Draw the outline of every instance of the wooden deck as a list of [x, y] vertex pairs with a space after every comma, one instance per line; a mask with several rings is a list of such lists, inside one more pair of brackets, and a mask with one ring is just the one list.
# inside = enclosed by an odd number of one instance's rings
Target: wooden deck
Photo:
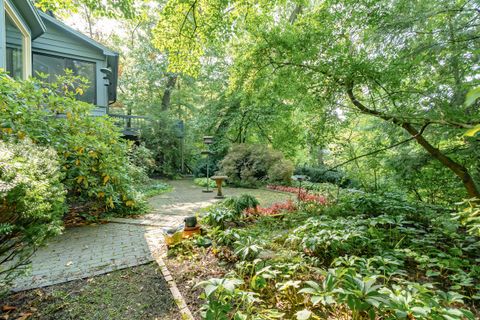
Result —
[[108, 114], [108, 116], [112, 117], [117, 125], [123, 129], [123, 135], [127, 138], [137, 140], [140, 135], [141, 129], [147, 125], [150, 120], [148, 117], [142, 116], [133, 115], [113, 114]]

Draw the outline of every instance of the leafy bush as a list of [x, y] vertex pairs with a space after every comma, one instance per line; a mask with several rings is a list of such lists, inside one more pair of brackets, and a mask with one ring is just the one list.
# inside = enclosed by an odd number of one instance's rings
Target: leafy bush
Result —
[[219, 205], [215, 205], [208, 208], [206, 212], [202, 217], [203, 222], [204, 222], [208, 225], [215, 227], [220, 227], [218, 228], [225, 229], [226, 223], [231, 222], [237, 221], [239, 217], [237, 213], [233, 209], [226, 207], [221, 204]]
[[284, 159], [283, 154], [264, 145], [238, 144], [233, 146], [230, 151], [220, 163], [220, 169], [221, 173], [229, 177], [229, 183], [238, 186], [257, 187], [268, 182], [278, 182], [289, 183], [293, 170], [293, 166], [290, 161]]
[[149, 125], [142, 128], [141, 135], [141, 139], [145, 145], [152, 153], [156, 163], [154, 173], [158, 174], [165, 177], [172, 178], [176, 177], [181, 170], [181, 164], [179, 160], [182, 156], [182, 152], [181, 141], [179, 137], [178, 125], [178, 121], [173, 119], [170, 115], [163, 113], [156, 116], [156, 121], [152, 121]]
[[[206, 187], [207, 185], [207, 178], [195, 178], [193, 182], [194, 182], [194, 184], [202, 187]], [[210, 179], [209, 180], [209, 187], [212, 188], [217, 188], [216, 183], [214, 180]], [[223, 181], [222, 185], [224, 186], [226, 185], [226, 181]]]
[[147, 175], [150, 175], [154, 173], [156, 169], [156, 164], [153, 153], [150, 149], [146, 148], [144, 144], [137, 146], [133, 146], [130, 152], [129, 158], [131, 163], [135, 166], [144, 170]]
[[327, 167], [323, 166], [321, 167], [299, 167], [295, 169], [295, 174], [300, 175], [306, 175], [309, 179], [310, 182], [317, 183], [330, 183], [338, 185], [345, 187], [351, 185], [352, 181], [346, 177], [342, 172], [334, 170], [330, 171]]
[[61, 180], [62, 176], [57, 155], [51, 148], [38, 147], [25, 139], [17, 143], [5, 142], [0, 141], [0, 291], [5, 288], [9, 281], [18, 271], [17, 267], [25, 264], [35, 248], [44, 243], [46, 239], [60, 233], [62, 225], [62, 217], [66, 209], [64, 205], [65, 193]]
[[474, 235], [480, 236], [480, 206], [477, 200], [470, 199], [459, 204], [466, 207], [461, 211], [453, 214], [454, 218], [459, 220], [461, 223], [467, 227], [469, 232]]
[[254, 196], [247, 194], [243, 194], [238, 197], [231, 197], [222, 202], [224, 205], [234, 210], [239, 217], [240, 217], [245, 210], [251, 209], [255, 212], [259, 204], [259, 202]]
[[112, 210], [123, 214], [142, 209], [144, 204], [139, 194], [134, 189], [135, 182], [132, 174], [133, 164], [129, 163], [129, 155], [130, 144], [121, 138], [120, 131], [108, 117], [91, 117], [92, 105], [75, 100], [74, 94], [82, 91], [77, 87], [78, 77], [58, 77], [57, 83], [49, 84], [33, 79], [25, 81], [15, 81], [0, 73], [0, 100], [4, 102], [0, 105], [0, 140], [30, 138], [35, 144], [53, 147], [59, 156], [60, 167], [63, 173], [62, 181], [68, 192], [70, 204], [81, 204], [97, 211]]

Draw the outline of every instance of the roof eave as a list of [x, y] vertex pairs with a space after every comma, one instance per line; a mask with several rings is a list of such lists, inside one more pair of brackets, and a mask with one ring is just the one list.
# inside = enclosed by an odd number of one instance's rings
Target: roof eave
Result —
[[56, 25], [61, 28], [65, 31], [93, 47], [101, 51], [104, 55], [109, 56], [118, 56], [118, 53], [111, 50], [105, 46], [92, 39], [80, 32], [66, 25], [60, 21], [41, 11], [37, 9], [37, 12], [41, 18], [50, 22]]

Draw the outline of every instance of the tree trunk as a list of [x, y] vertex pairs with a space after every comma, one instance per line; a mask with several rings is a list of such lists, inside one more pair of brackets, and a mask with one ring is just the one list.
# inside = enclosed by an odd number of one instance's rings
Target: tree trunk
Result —
[[178, 75], [176, 74], [170, 74], [166, 77], [168, 77], [166, 88], [165, 88], [163, 97], [162, 98], [162, 103], [161, 105], [162, 111], [166, 111], [169, 109], [170, 105], [171, 97], [171, 93], [173, 90], [175, 86], [177, 79]]
[[363, 113], [375, 116], [384, 120], [390, 121], [406, 130], [429, 154], [453, 172], [456, 176], [460, 178], [468, 194], [472, 198], [476, 198], [480, 199], [480, 192], [473, 179], [466, 167], [463, 166], [444, 154], [437, 148], [432, 145], [423, 137], [422, 132], [418, 131], [412, 124], [391, 116], [389, 116], [378, 111], [368, 108], [359, 101], [355, 96], [353, 92], [353, 84], [347, 84], [347, 93], [350, 100], [353, 104], [356, 107]]

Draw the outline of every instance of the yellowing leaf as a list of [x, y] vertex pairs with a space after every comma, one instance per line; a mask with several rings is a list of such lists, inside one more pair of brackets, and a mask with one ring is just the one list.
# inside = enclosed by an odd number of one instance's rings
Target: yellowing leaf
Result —
[[109, 175], [105, 175], [103, 179], [103, 183], [105, 184], [110, 180], [110, 176]]
[[89, 151], [89, 153], [88, 153], [90, 157], [94, 158], [98, 158], [98, 156], [96, 152], [94, 151]]
[[129, 200], [125, 202], [125, 205], [129, 207], [133, 207], [135, 203], [133, 200]]
[[474, 137], [479, 131], [480, 133], [480, 125], [479, 125], [475, 126], [475, 127], [468, 130], [467, 131], [464, 135], [465, 136], [470, 137]]
[[76, 180], [79, 185], [84, 179], [84, 177], [82, 176], [78, 176]]
[[107, 205], [112, 208], [114, 208], [113, 200], [112, 197], [109, 197], [107, 200]]
[[66, 116], [67, 119], [71, 119], [72, 115], [69, 111], [68, 113], [67, 111]]
[[26, 134], [24, 132], [20, 131], [17, 133], [18, 138], [22, 140], [25, 138]]
[[105, 193], [103, 192], [99, 192], [97, 195], [98, 198], [102, 198], [105, 197]]
[[79, 166], [80, 165], [80, 161], [78, 158], [75, 162], [76, 166]]
[[78, 94], [83, 95], [84, 93], [83, 89], [81, 88], [77, 88], [76, 90], [76, 94]]

